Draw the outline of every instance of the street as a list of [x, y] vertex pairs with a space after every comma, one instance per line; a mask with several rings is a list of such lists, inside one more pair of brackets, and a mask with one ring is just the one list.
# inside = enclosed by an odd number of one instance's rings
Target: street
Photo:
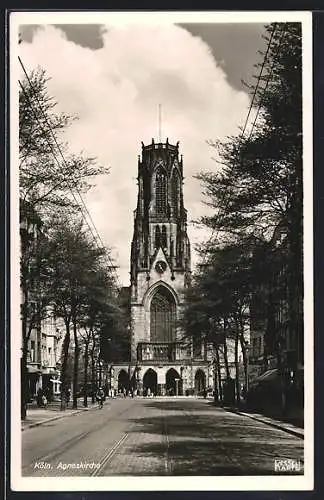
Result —
[[303, 440], [280, 430], [242, 415], [228, 412], [221, 408], [217, 408], [209, 401], [190, 398], [177, 399], [167, 398], [134, 399], [126, 398], [106, 402], [103, 409], [93, 408], [73, 416], [45, 423], [37, 427], [26, 429], [22, 434], [22, 476], [85, 476], [206, 475], [261, 475], [276, 474], [274, 464], [276, 460], [292, 460], [301, 464], [301, 469], [292, 473], [303, 474]]

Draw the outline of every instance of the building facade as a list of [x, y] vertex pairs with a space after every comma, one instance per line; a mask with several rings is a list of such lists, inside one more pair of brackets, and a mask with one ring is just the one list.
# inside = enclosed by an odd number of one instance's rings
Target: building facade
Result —
[[39, 389], [49, 389], [52, 394], [56, 395], [60, 392], [59, 385], [59, 375], [58, 366], [60, 354], [60, 345], [61, 337], [54, 318], [49, 312], [40, 311], [39, 306], [40, 297], [37, 291], [38, 276], [36, 262], [38, 241], [43, 237], [42, 230], [42, 222], [40, 217], [32, 206], [20, 199], [20, 232], [21, 286], [21, 312], [22, 334], [21, 350], [22, 354], [21, 361], [21, 381], [23, 394], [27, 402], [36, 396]]
[[183, 193], [183, 160], [179, 153], [179, 143], [173, 145], [168, 142], [156, 143], [152, 139], [152, 143], [146, 146], [142, 142], [142, 154], [138, 161], [138, 196], [137, 205], [134, 215], [134, 230], [131, 248], [130, 323], [131, 343], [131, 363], [127, 374], [125, 368], [116, 366], [115, 384], [123, 385], [122, 380], [130, 379], [132, 384], [137, 387], [139, 393], [170, 394], [177, 395], [202, 392], [213, 385], [210, 358], [207, 347], [202, 344], [193, 346], [191, 340], [185, 337], [181, 324], [181, 317], [184, 304], [185, 289], [190, 285], [191, 270], [190, 255], [190, 244], [187, 232], [187, 212], [184, 206]]

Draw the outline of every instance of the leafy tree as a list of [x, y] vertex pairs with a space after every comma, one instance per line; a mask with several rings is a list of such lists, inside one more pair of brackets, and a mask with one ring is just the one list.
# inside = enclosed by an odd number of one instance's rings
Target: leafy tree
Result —
[[[202, 183], [207, 205], [214, 209], [212, 215], [201, 218], [200, 222], [213, 230], [216, 237], [201, 251], [207, 259], [215, 246], [234, 245], [248, 245], [253, 256], [264, 260], [253, 268], [262, 270], [263, 283], [257, 283], [251, 293], [262, 288], [267, 291], [264, 298], [268, 302], [267, 313], [269, 326], [274, 305], [273, 298], [277, 292], [284, 293], [288, 305], [289, 327], [289, 336], [297, 336], [299, 345], [302, 345], [303, 333], [302, 308], [303, 287], [302, 272], [303, 247], [302, 226], [303, 191], [302, 184], [302, 69], [301, 23], [273, 23], [266, 28], [270, 48], [265, 61], [260, 85], [250, 87], [256, 94], [256, 106], [257, 119], [252, 130], [243, 137], [230, 137], [223, 142], [213, 142], [219, 169], [215, 172], [202, 172], [197, 177]], [[268, 334], [268, 346], [271, 339]], [[267, 252], [259, 251], [261, 247]], [[254, 272], [251, 278], [253, 283]]]
[[234, 342], [235, 350], [236, 382], [236, 394], [239, 399], [240, 389], [239, 346], [243, 355], [244, 381], [247, 386], [247, 351], [246, 334], [249, 318], [249, 307], [251, 290], [255, 279], [252, 274], [252, 264], [253, 258], [247, 246], [229, 245], [216, 249], [209, 255], [209, 259], [195, 277], [194, 283], [188, 294], [184, 316], [185, 320], [185, 328], [188, 335], [197, 336], [203, 335], [206, 340], [213, 343], [216, 360], [216, 368], [218, 372], [218, 394], [222, 398], [222, 392], [220, 366], [220, 355], [224, 360], [227, 379], [229, 378], [229, 369], [227, 353], [228, 341]]
[[27, 76], [20, 82], [19, 105], [19, 143], [20, 165], [20, 199], [27, 202], [39, 211], [48, 211], [58, 207], [75, 207], [75, 201], [71, 195], [71, 191], [77, 190], [84, 193], [91, 187], [91, 180], [96, 176], [108, 173], [109, 169], [98, 165], [95, 158], [83, 157], [82, 154], [74, 155], [69, 154], [67, 145], [63, 140], [65, 131], [77, 117], [56, 111], [57, 102], [48, 93], [47, 84], [49, 79], [43, 69], [38, 69]]
[[218, 142], [212, 145], [216, 148], [220, 171], [203, 173], [197, 176], [203, 184], [209, 205], [215, 209], [215, 215], [201, 219], [203, 223], [226, 236], [241, 238], [243, 234], [252, 234], [257, 238], [261, 237], [269, 241], [279, 227], [288, 234], [292, 232], [291, 223], [301, 238], [302, 221], [300, 215], [302, 203], [302, 128], [301, 59], [301, 24], [285, 23], [274, 26], [270, 25], [267, 29], [269, 34], [275, 29], [272, 39], [271, 47], [265, 64], [262, 79], [265, 85], [258, 87], [256, 95], [256, 106], [259, 110], [259, 120], [251, 135], [243, 137], [231, 137], [223, 143]]
[[27, 368], [28, 360], [28, 350], [29, 342], [32, 332], [40, 329], [42, 320], [47, 317], [50, 300], [48, 293], [49, 281], [50, 279], [47, 267], [47, 261], [49, 252], [48, 239], [45, 228], [36, 211], [25, 202], [20, 211], [20, 232], [21, 254], [20, 265], [21, 287], [21, 313], [22, 335], [21, 378], [21, 418], [26, 418], [27, 404], [30, 397], [28, 385], [28, 372]]
[[67, 390], [65, 377], [71, 334], [73, 334], [74, 352], [73, 391], [73, 406], [77, 407], [78, 371], [78, 366], [80, 350], [78, 331], [81, 326], [85, 324], [85, 320], [89, 315], [89, 310], [95, 299], [102, 290], [111, 286], [112, 279], [104, 270], [103, 258], [105, 254], [105, 249], [97, 247], [85, 231], [81, 222], [71, 222], [67, 220], [57, 221], [51, 232], [51, 252], [48, 264], [51, 275], [51, 287], [50, 294], [55, 316], [63, 319], [65, 326], [65, 332], [62, 355], [61, 385], [63, 397]]
[[63, 113], [58, 113], [56, 109], [57, 104], [53, 97], [49, 95], [47, 88], [48, 78], [44, 70], [38, 69], [20, 81], [19, 104], [19, 145], [20, 165], [19, 169], [21, 245], [21, 287], [23, 300], [21, 309], [22, 319], [22, 404], [22, 418], [26, 415], [27, 389], [27, 359], [28, 343], [32, 329], [40, 326], [40, 322], [47, 313], [51, 296], [45, 291], [48, 284], [46, 275], [47, 257], [43, 254], [47, 241], [45, 236], [53, 208], [58, 215], [62, 217], [68, 213], [73, 216], [79, 208], [72, 193], [75, 189], [82, 193], [90, 189], [92, 180], [95, 176], [108, 173], [108, 169], [97, 165], [96, 159], [77, 155], [69, 155], [67, 146], [63, 140], [63, 133], [75, 118]]

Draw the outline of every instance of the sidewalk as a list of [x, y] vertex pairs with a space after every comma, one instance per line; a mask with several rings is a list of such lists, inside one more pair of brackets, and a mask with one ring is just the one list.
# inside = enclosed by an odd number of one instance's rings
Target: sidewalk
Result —
[[227, 411], [248, 417], [252, 419], [266, 424], [273, 427], [284, 431], [302, 439], [304, 439], [304, 429], [295, 425], [291, 423], [285, 422], [284, 421], [269, 417], [259, 413], [251, 412], [244, 411], [237, 408], [227, 407], [223, 407], [225, 411]]
[[21, 421], [21, 430], [23, 431], [26, 429], [34, 427], [53, 421], [81, 413], [97, 407], [98, 405], [97, 403], [93, 404], [88, 402], [88, 407], [86, 408], [81, 405], [76, 409], [69, 408], [62, 412], [58, 406], [47, 408], [30, 407], [27, 411], [27, 415], [26, 419]]

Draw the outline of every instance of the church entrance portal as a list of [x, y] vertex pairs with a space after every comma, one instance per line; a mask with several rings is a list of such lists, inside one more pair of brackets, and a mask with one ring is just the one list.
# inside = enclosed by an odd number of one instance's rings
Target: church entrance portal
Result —
[[122, 391], [126, 390], [128, 393], [129, 387], [129, 378], [128, 373], [124, 370], [122, 369], [119, 374], [118, 377], [118, 391], [124, 392]]
[[157, 374], [153, 369], [149, 369], [144, 375], [143, 380], [143, 391], [144, 395], [153, 394], [157, 394]]
[[169, 395], [180, 395], [180, 389], [181, 391], [180, 382], [180, 378], [179, 373], [174, 369], [172, 368], [167, 371], [166, 376], [166, 394]]
[[195, 392], [198, 396], [198, 394], [202, 394], [205, 391], [206, 387], [206, 377], [204, 372], [200, 369], [198, 369], [195, 375]]

